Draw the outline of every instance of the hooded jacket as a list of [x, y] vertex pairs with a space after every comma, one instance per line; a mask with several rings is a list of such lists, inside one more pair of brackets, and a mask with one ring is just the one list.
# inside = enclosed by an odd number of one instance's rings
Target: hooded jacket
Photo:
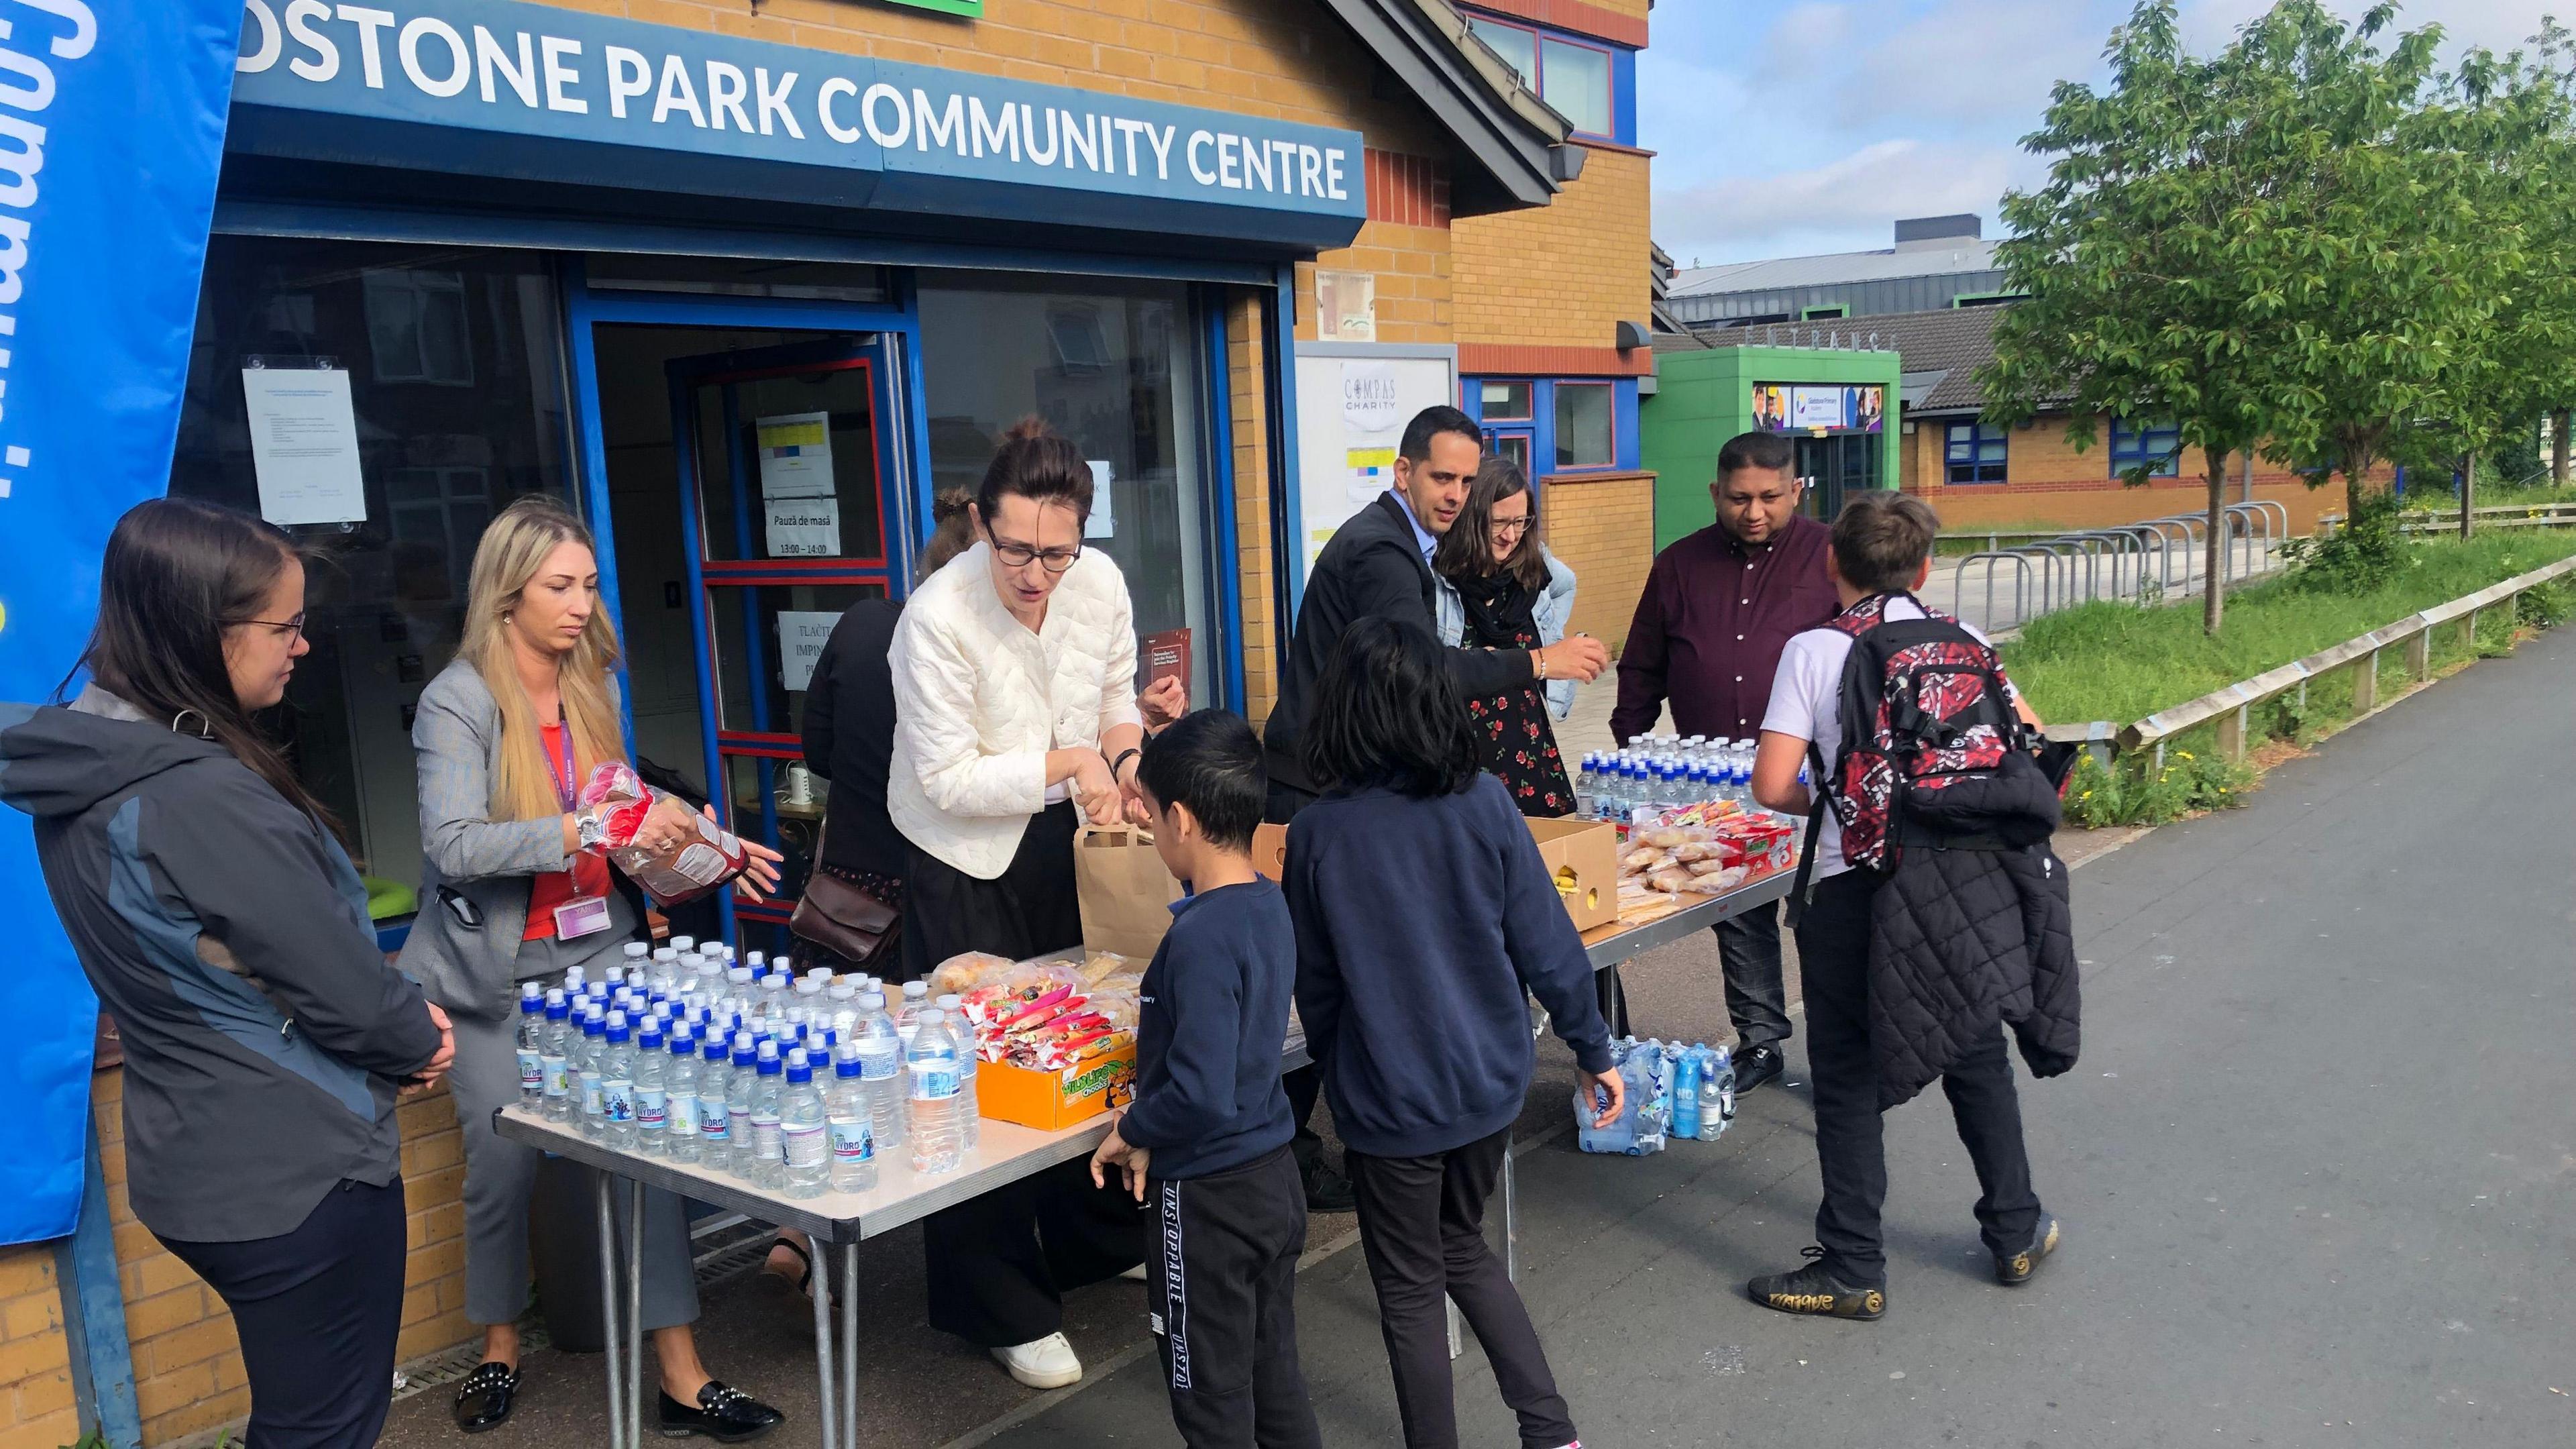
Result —
[[95, 992], [117, 1021], [127, 1057], [122, 1103], [130, 1200], [138, 1219], [165, 1240], [239, 1242], [291, 1233], [342, 1179], [384, 1186], [400, 1172], [395, 1102], [399, 1080], [426, 1066], [442, 1043], [417, 984], [386, 965], [370, 928], [359, 876], [336, 840], [219, 744], [147, 719], [124, 701], [91, 685], [69, 708], [0, 704], [0, 800], [33, 818], [36, 851], [53, 903]]

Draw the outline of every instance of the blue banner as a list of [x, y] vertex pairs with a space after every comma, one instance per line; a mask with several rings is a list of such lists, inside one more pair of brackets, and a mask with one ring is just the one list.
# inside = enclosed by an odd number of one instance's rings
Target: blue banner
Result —
[[[221, 156], [241, 14], [236, 0], [0, 0], [0, 387], [0, 700], [47, 699], [74, 663], [93, 621], [99, 560], [112, 525], [127, 508], [166, 490]], [[0, 1016], [13, 1040], [0, 1055], [0, 1095], [16, 1124], [0, 1157], [0, 1244], [68, 1235], [79, 1208], [96, 1002], [58, 925], [34, 858], [28, 820], [0, 809], [0, 921], [8, 922], [10, 963], [0, 974]]]

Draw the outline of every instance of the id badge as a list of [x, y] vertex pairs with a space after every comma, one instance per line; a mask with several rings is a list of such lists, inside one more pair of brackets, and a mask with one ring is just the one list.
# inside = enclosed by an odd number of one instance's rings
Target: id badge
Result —
[[576, 898], [553, 910], [557, 939], [568, 941], [594, 934], [608, 928], [611, 922], [611, 914], [608, 900], [604, 897]]

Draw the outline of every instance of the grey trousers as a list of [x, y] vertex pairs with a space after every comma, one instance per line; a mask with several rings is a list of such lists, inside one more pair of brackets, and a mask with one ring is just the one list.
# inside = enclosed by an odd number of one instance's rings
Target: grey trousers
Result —
[[[496, 1135], [492, 1113], [519, 1098], [515, 1010], [499, 1022], [453, 1015], [456, 1056], [448, 1080], [460, 1120], [465, 1158], [466, 1316], [477, 1326], [515, 1322], [526, 1307], [530, 1274], [528, 1211], [542, 1153]], [[692, 1323], [699, 1313], [685, 1206], [678, 1196], [655, 1188], [645, 1191], [641, 1323], [647, 1330]], [[611, 930], [569, 945], [548, 940], [527, 942], [519, 953], [519, 975], [559, 980], [562, 969], [578, 961], [617, 957], [625, 933]], [[619, 1234], [631, 1233], [625, 1191], [612, 1193]]]

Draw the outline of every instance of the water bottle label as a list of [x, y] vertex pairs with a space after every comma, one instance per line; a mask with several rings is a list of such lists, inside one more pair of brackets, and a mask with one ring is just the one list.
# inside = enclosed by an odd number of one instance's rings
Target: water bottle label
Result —
[[864, 1116], [830, 1118], [827, 1124], [831, 1155], [836, 1165], [848, 1167], [862, 1164], [872, 1160], [876, 1152], [869, 1119]]
[[822, 1124], [781, 1126], [785, 1162], [792, 1168], [816, 1168], [824, 1166], [827, 1160], [827, 1142]]
[[722, 1142], [728, 1140], [729, 1116], [724, 1098], [720, 1095], [702, 1095], [700, 1099], [700, 1130], [703, 1137], [710, 1142]]
[[583, 1113], [587, 1116], [598, 1117], [604, 1113], [603, 1080], [592, 1074], [583, 1074], [580, 1089]]
[[665, 1091], [639, 1088], [635, 1094], [636, 1118], [639, 1128], [648, 1131], [662, 1131], [666, 1125], [668, 1096]]
[[518, 1062], [522, 1092], [529, 1094], [539, 1093], [544, 1088], [544, 1072], [542, 1054], [536, 1050], [521, 1049], [516, 1052]]
[[567, 1059], [560, 1056], [542, 1057], [543, 1088], [545, 1096], [560, 1098], [569, 1096], [572, 1090]]
[[896, 1074], [900, 1059], [893, 1043], [887, 1042], [881, 1048], [862, 1043], [859, 1052], [863, 1080], [879, 1081], [892, 1079]]
[[911, 1063], [912, 1076], [910, 1096], [915, 1100], [943, 1100], [955, 1097], [959, 1090], [959, 1081], [954, 1062], [945, 1059]]
[[694, 1095], [686, 1093], [673, 1093], [666, 1097], [666, 1130], [675, 1137], [686, 1135], [693, 1136], [701, 1131], [697, 1110], [698, 1102]]
[[606, 1122], [629, 1123], [636, 1120], [636, 1106], [632, 1082], [624, 1079], [608, 1079], [602, 1085], [602, 1107], [601, 1114]]
[[782, 1158], [781, 1125], [779, 1119], [755, 1117], [752, 1121], [752, 1142], [755, 1156], [762, 1161], [778, 1161]]

